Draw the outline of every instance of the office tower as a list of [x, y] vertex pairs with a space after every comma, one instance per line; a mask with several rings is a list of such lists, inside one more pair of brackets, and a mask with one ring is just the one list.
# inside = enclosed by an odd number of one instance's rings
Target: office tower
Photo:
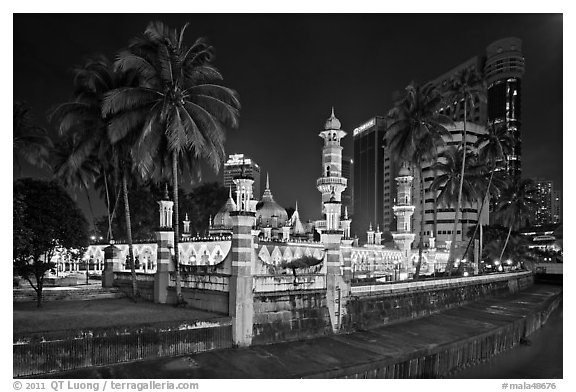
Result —
[[486, 59], [484, 69], [484, 76], [487, 86], [487, 101], [488, 107], [487, 118], [489, 123], [505, 123], [514, 140], [514, 145], [511, 153], [505, 159], [506, 167], [509, 173], [516, 178], [521, 178], [521, 81], [525, 67], [525, 61], [521, 51], [522, 40], [515, 38], [504, 38], [490, 44], [486, 50]]
[[532, 209], [530, 220], [530, 225], [537, 226], [554, 223], [553, 209], [554, 203], [553, 182], [548, 180], [534, 179], [536, 191], [534, 197], [536, 201], [536, 205]]
[[374, 228], [379, 225], [384, 232], [396, 230], [394, 216], [392, 208], [394, 204], [396, 192], [396, 184], [394, 180], [397, 172], [384, 139], [386, 128], [386, 119], [380, 116], [376, 116], [353, 130], [354, 159], [354, 170], [353, 174], [354, 182], [354, 218], [352, 222], [352, 234], [362, 239], [371, 222]]
[[342, 159], [342, 176], [348, 180], [348, 184], [346, 189], [342, 192], [342, 209], [347, 208], [348, 212], [350, 216], [354, 215], [354, 207], [353, 202], [354, 196], [354, 192], [353, 186], [354, 182], [353, 178], [354, 171], [353, 169], [354, 161], [351, 157], [343, 156]]
[[562, 193], [558, 190], [553, 189], [553, 196], [552, 209], [553, 223], [558, 223], [562, 222]]
[[261, 196], [260, 191], [260, 166], [253, 160], [243, 154], [230, 154], [228, 160], [224, 163], [223, 176], [223, 185], [227, 188], [231, 187], [233, 192], [236, 192], [236, 185], [233, 180], [242, 174], [249, 176], [254, 179], [253, 188], [253, 196], [257, 199]]

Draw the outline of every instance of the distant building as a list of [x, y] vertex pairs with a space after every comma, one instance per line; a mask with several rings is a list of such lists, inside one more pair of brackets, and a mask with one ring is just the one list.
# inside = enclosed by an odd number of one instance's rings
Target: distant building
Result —
[[377, 115], [353, 130], [354, 162], [353, 186], [354, 204], [354, 218], [352, 222], [352, 234], [362, 238], [371, 222], [375, 228], [378, 224], [384, 232], [396, 230], [394, 213], [392, 208], [394, 204], [396, 192], [396, 184], [394, 178], [398, 172], [391, 158], [390, 152], [386, 146], [384, 138], [386, 130], [386, 118]]
[[254, 187], [254, 194], [258, 197], [261, 195], [260, 190], [260, 174], [261, 170], [259, 165], [254, 160], [243, 154], [230, 154], [228, 160], [224, 163], [223, 174], [223, 185], [227, 188], [232, 188], [232, 192], [236, 193], [236, 186], [234, 182], [234, 178], [243, 174], [249, 176], [254, 180], [253, 189]]
[[347, 184], [347, 188], [342, 192], [342, 207], [347, 209], [350, 216], [354, 215], [354, 191], [353, 187], [354, 181], [354, 161], [351, 157], [343, 156], [342, 159], [342, 176], [348, 180]]
[[[530, 226], [540, 226], [559, 222], [555, 220], [560, 218], [561, 214], [555, 201], [555, 194], [553, 185], [553, 181], [547, 180], [536, 179], [534, 180], [536, 187], [536, 195], [535, 193], [536, 204], [531, 212], [530, 221]], [[558, 202], [561, 201], [558, 193]], [[555, 214], [555, 209], [557, 210], [557, 214]]]
[[558, 190], [553, 189], [553, 193], [552, 208], [553, 223], [558, 223], [562, 222], [562, 193]]

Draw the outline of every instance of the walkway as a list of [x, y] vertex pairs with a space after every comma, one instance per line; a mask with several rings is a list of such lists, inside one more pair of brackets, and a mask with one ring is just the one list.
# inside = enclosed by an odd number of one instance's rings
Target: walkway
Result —
[[482, 300], [470, 305], [450, 310], [421, 319], [345, 335], [338, 335], [296, 342], [288, 342], [242, 349], [230, 349], [172, 358], [168, 358], [95, 368], [88, 368], [49, 376], [56, 378], [132, 378], [160, 379], [241, 378], [330, 378], [358, 372], [377, 363], [386, 363], [392, 360], [399, 362], [418, 353], [426, 354], [441, 346], [484, 334], [542, 309], [543, 305], [562, 293], [562, 287], [554, 286], [535, 285], [517, 295], [505, 298]]

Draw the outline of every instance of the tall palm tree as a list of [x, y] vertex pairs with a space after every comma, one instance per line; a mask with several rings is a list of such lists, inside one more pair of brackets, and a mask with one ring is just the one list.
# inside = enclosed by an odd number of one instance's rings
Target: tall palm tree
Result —
[[403, 94], [396, 100], [394, 108], [388, 113], [387, 143], [397, 162], [409, 162], [413, 168], [418, 170], [420, 183], [421, 219], [419, 241], [419, 256], [415, 272], [414, 279], [418, 279], [422, 260], [424, 228], [424, 189], [423, 166], [435, 162], [437, 158], [439, 149], [445, 145], [445, 141], [452, 137], [445, 127], [452, 122], [449, 118], [438, 113], [438, 108], [442, 101], [442, 97], [432, 83], [421, 86], [412, 82], [405, 89]]
[[49, 155], [53, 145], [52, 141], [45, 129], [35, 124], [31, 115], [29, 106], [19, 101], [14, 101], [13, 106], [13, 164], [15, 169], [20, 173], [22, 167], [21, 160], [24, 160], [33, 165], [42, 168], [49, 167]]
[[445, 96], [448, 102], [454, 104], [456, 110], [461, 103], [463, 103], [463, 131], [461, 144], [462, 144], [463, 157], [460, 170], [460, 183], [455, 213], [449, 257], [448, 261], [449, 265], [453, 264], [455, 256], [455, 249], [457, 229], [459, 218], [459, 213], [461, 216], [462, 196], [467, 149], [467, 130], [468, 108], [474, 108], [476, 101], [485, 101], [485, 84], [482, 77], [475, 68], [468, 67], [456, 73], [451, 79], [448, 87], [445, 92]]
[[[505, 157], [512, 151], [514, 140], [507, 128], [505, 123], [500, 123], [492, 122], [487, 129], [487, 133], [479, 135], [475, 144], [478, 152], [478, 164], [483, 166], [483, 170], [488, 179], [481, 206], [479, 212], [479, 218], [482, 214], [486, 203], [493, 196], [497, 196], [500, 190], [506, 186], [509, 179], [506, 171], [502, 170]], [[476, 236], [477, 231], [482, 229], [482, 225], [479, 219], [466, 249], [465, 254]], [[482, 233], [480, 233], [480, 244], [479, 255], [482, 255], [482, 248], [483, 244], [482, 237]]]
[[[75, 68], [74, 89], [73, 100], [60, 105], [51, 113], [51, 119], [58, 124], [60, 134], [68, 137], [72, 135], [77, 142], [73, 151], [67, 159], [68, 171], [78, 171], [86, 160], [95, 160], [98, 164], [98, 168], [102, 177], [105, 188], [109, 227], [109, 236], [112, 237], [112, 213], [115, 209], [110, 203], [108, 178], [115, 178], [122, 188], [129, 255], [132, 277], [132, 285], [133, 297], [138, 295], [131, 227], [131, 220], [128, 196], [128, 181], [133, 179], [131, 172], [132, 163], [130, 153], [133, 141], [129, 138], [111, 141], [108, 136], [109, 117], [103, 115], [102, 107], [105, 94], [113, 90], [123, 87], [137, 86], [138, 81], [134, 73], [114, 70], [113, 66], [103, 55], [87, 60], [82, 66]], [[126, 125], [128, 131], [141, 124], [137, 119], [131, 123]], [[131, 115], [132, 113], [119, 113], [118, 115]]]
[[497, 216], [502, 223], [509, 227], [508, 233], [499, 258], [501, 260], [507, 245], [512, 230], [523, 226], [528, 222], [531, 210], [536, 206], [536, 189], [533, 180], [527, 179], [517, 179], [510, 182], [508, 187], [504, 188], [501, 193], [496, 208], [496, 212]]
[[[483, 178], [478, 166], [476, 164], [474, 155], [470, 159], [466, 160], [465, 167], [464, 176], [462, 176], [461, 166], [466, 156], [472, 153], [463, 151], [462, 146], [450, 146], [442, 151], [439, 155], [438, 160], [432, 167], [437, 173], [430, 187], [433, 192], [438, 192], [436, 199], [439, 205], [444, 206], [453, 206], [455, 200], [459, 199], [465, 204], [479, 203], [481, 196], [479, 190], [483, 188]], [[446, 272], [450, 274], [454, 263], [449, 261], [446, 267]], [[462, 223], [462, 237], [464, 234], [464, 226]]]
[[[223, 77], [211, 63], [213, 49], [202, 37], [189, 46], [183, 41], [187, 24], [180, 30], [172, 29], [160, 22], [150, 22], [142, 37], [134, 39], [127, 50], [120, 53], [116, 62], [117, 69], [137, 72], [142, 82], [138, 87], [118, 89], [107, 94], [103, 109], [103, 114], [113, 116], [109, 132], [113, 141], [123, 138], [127, 132], [125, 125], [137, 119], [144, 119], [136, 149], [136, 163], [141, 171], [149, 176], [154, 172], [162, 172], [168, 154], [171, 159], [171, 178], [173, 185], [173, 199], [175, 205], [173, 226], [175, 255], [176, 287], [178, 302], [183, 302], [181, 294], [179, 264], [179, 227], [178, 176], [182, 167], [181, 160], [191, 162], [195, 159], [206, 159], [216, 170], [224, 156], [224, 123], [234, 127], [238, 125], [240, 102], [235, 91], [220, 84]], [[118, 116], [122, 113], [141, 113], [141, 116]]]

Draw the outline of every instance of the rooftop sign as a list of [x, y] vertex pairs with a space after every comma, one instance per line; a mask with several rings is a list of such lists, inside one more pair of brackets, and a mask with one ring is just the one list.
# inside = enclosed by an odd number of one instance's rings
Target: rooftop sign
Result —
[[373, 118], [372, 119], [356, 128], [353, 131], [353, 135], [354, 137], [361, 133], [367, 129], [368, 129], [375, 125], [375, 120], [377, 119]]

